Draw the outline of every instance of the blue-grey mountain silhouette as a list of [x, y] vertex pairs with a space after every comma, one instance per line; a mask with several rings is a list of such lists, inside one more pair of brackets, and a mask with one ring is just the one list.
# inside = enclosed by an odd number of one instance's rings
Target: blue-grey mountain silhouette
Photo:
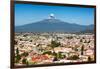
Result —
[[83, 31], [89, 29], [89, 30], [93, 30], [94, 29], [94, 25], [77, 25], [79, 24], [65, 22], [61, 20], [57, 19], [54, 17], [53, 18], [53, 13], [51, 17], [51, 18], [46, 19], [36, 22], [27, 24], [20, 26], [15, 26], [15, 32], [74, 32], [72, 33], [77, 32]]

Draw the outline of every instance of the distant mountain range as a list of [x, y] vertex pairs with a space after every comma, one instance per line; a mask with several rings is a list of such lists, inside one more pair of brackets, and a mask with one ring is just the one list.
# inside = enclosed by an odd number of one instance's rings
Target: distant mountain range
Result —
[[79, 25], [74, 23], [74, 24], [62, 21], [58, 19], [46, 19], [36, 22], [27, 24], [20, 26], [15, 26], [15, 32], [71, 32], [69, 33], [82, 32], [82, 31], [85, 32], [86, 30], [86, 33], [88, 29], [88, 32], [92, 31], [92, 33], [94, 29], [94, 25], [93, 24], [89, 25]]

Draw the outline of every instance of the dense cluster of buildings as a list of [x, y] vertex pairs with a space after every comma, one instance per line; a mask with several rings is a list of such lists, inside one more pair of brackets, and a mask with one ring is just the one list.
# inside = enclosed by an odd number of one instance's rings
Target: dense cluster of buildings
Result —
[[76, 34], [60, 33], [16, 33], [15, 36], [15, 48], [14, 46], [15, 50], [15, 65], [27, 65], [42, 64], [59, 63], [70, 63], [85, 62], [89, 62], [94, 61], [95, 57], [94, 55], [95, 50], [94, 41], [94, 35], [92, 34]]

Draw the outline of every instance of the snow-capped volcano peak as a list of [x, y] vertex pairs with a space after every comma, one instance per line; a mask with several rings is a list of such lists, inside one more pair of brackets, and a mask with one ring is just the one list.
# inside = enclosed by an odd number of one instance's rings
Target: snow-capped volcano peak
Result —
[[55, 15], [52, 13], [50, 14], [49, 15], [49, 19], [55, 19]]

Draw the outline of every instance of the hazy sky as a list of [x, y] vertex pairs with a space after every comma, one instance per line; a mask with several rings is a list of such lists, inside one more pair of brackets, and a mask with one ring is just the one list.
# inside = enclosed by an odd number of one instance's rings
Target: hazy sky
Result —
[[39, 21], [43, 19], [47, 19], [49, 16], [49, 14], [53, 13], [57, 19], [59, 19], [66, 22], [79, 24], [82, 25], [87, 25], [94, 24], [94, 8], [88, 8], [76, 7], [72, 7], [58, 6], [54, 6], [40, 5], [25, 4], [15, 4], [15, 25], [17, 26], [31, 23]]

